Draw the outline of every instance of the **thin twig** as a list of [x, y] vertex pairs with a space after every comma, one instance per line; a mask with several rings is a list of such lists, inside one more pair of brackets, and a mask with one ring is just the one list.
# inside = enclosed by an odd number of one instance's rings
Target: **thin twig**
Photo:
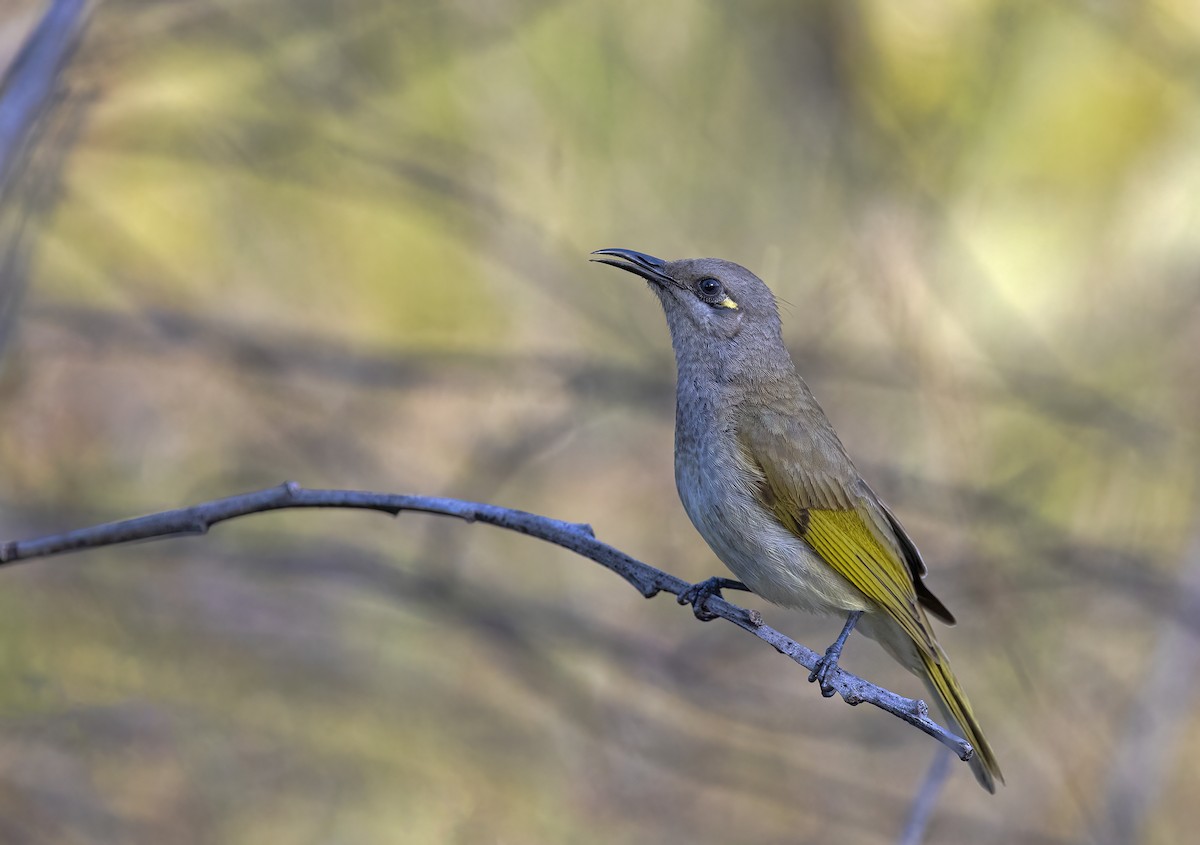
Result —
[[[512, 509], [454, 499], [345, 490], [304, 489], [293, 481], [282, 485], [179, 509], [80, 529], [62, 534], [0, 544], [0, 565], [31, 559], [140, 540], [202, 534], [218, 523], [246, 515], [275, 510], [301, 508], [343, 508], [376, 510], [395, 515], [408, 511], [451, 516], [470, 522], [481, 522], [515, 531], [567, 548], [617, 573], [648, 599], [663, 591], [679, 596], [691, 586], [688, 582], [641, 562], [596, 539], [590, 527]], [[930, 719], [924, 701], [906, 698], [840, 669], [829, 679], [832, 686], [848, 704], [871, 703], [938, 740], [964, 761], [972, 758], [972, 745]], [[751, 633], [812, 672], [821, 656], [764, 624], [759, 612], [738, 607], [717, 596], [708, 597], [703, 609]]]

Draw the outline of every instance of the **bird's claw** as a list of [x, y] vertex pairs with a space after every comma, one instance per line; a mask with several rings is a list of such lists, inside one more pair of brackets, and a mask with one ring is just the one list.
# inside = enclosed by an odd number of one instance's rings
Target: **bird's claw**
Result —
[[836, 649], [831, 645], [817, 662], [815, 667], [808, 677], [809, 682], [818, 682], [823, 697], [832, 697], [837, 693], [832, 684], [832, 679], [839, 669], [840, 648]]
[[721, 597], [722, 589], [735, 589], [748, 591], [747, 587], [740, 582], [732, 579], [720, 577], [713, 577], [692, 585], [678, 596], [677, 600], [680, 605], [688, 604], [692, 605], [694, 615], [701, 621], [710, 621], [717, 618], [717, 614], [710, 613], [704, 606], [710, 596]]
[[862, 615], [862, 611], [854, 611], [849, 614], [841, 632], [837, 639], [826, 650], [824, 655], [818, 659], [808, 678], [809, 682], [819, 681], [821, 692], [824, 697], [831, 697], [837, 693], [831, 683], [839, 668], [838, 664], [842, 650], [849, 635]]

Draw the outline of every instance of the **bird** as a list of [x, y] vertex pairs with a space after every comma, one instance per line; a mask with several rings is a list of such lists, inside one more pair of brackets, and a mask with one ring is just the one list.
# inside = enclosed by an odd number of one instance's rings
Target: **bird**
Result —
[[829, 697], [842, 648], [854, 628], [878, 642], [891, 657], [922, 679], [947, 720], [957, 727], [975, 749], [969, 763], [979, 784], [992, 793], [1003, 778], [997, 759], [933, 631], [929, 616], [954, 625], [955, 617], [923, 582], [928, 570], [918, 549], [893, 512], [861, 477], [826, 415], [799, 374], [784, 343], [778, 307], [771, 289], [749, 269], [723, 259], [701, 258], [668, 261], [630, 249], [595, 250], [592, 260], [643, 277], [663, 307], [676, 359], [677, 376], [674, 468], [677, 490], [688, 517], [715, 554], [739, 580], [718, 577], [696, 584], [679, 599], [691, 602], [698, 618], [713, 618], [703, 607], [709, 596], [728, 588], [745, 589], [781, 607], [814, 613], [846, 615], [845, 627], [809, 676]]

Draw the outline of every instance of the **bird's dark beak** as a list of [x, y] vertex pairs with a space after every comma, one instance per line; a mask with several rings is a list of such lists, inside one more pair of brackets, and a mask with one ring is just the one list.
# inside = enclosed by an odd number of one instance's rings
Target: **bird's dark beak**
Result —
[[667, 264], [664, 260], [642, 253], [627, 249], [611, 248], [596, 250], [591, 254], [596, 255], [610, 255], [625, 260], [621, 261], [603, 258], [589, 259], [594, 262], [606, 264], [630, 272], [656, 284], [678, 284], [663, 271]]

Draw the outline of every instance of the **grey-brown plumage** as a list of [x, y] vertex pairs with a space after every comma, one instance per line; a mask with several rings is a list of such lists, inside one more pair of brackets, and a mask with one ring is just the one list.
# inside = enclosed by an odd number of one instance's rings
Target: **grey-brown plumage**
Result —
[[[811, 612], [851, 614], [846, 631], [855, 624], [910, 670], [922, 677], [948, 720], [956, 724], [977, 751], [970, 764], [979, 782], [991, 792], [1002, 778], [997, 761], [933, 633], [927, 613], [952, 624], [953, 616], [925, 585], [926, 564], [897, 519], [860, 476], [825, 415], [796, 369], [783, 343], [777, 305], [769, 288], [751, 272], [732, 262], [709, 258], [668, 262], [632, 250], [608, 249], [597, 260], [644, 277], [664, 308], [678, 365], [675, 470], [678, 491], [688, 516], [715, 553], [749, 589], [775, 604]], [[840, 644], [826, 655], [835, 668]]]

